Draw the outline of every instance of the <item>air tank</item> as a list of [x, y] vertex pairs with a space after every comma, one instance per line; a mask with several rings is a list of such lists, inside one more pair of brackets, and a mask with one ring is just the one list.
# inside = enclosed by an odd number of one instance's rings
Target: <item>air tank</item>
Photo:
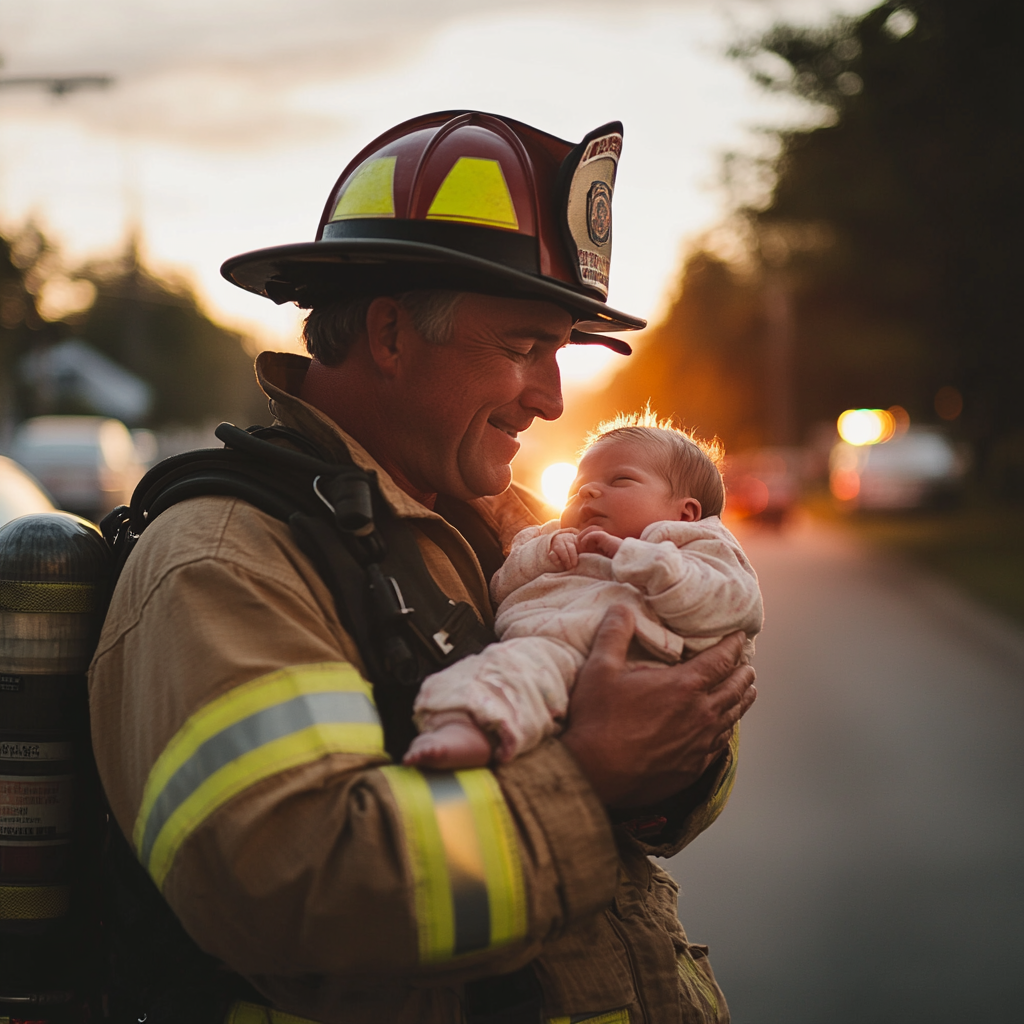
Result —
[[81, 1016], [81, 993], [91, 944], [87, 933], [94, 925], [93, 897], [101, 810], [89, 739], [88, 706], [85, 674], [96, 645], [108, 596], [111, 554], [98, 529], [88, 521], [67, 513], [40, 513], [21, 517], [0, 528], [0, 1016], [38, 1021], [73, 1021]]

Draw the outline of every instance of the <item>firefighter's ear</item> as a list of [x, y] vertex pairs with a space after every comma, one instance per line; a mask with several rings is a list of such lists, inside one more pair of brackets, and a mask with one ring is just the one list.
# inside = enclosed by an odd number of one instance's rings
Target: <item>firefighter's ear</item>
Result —
[[396, 374], [400, 353], [400, 337], [404, 312], [397, 300], [389, 296], [381, 296], [374, 299], [367, 308], [366, 323], [366, 335], [371, 356], [380, 371], [390, 377]]

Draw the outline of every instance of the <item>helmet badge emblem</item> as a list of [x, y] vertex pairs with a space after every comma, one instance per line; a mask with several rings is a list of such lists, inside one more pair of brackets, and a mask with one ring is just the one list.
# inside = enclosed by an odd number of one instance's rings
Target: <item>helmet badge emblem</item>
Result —
[[611, 189], [605, 181], [594, 181], [589, 188], [587, 195], [587, 226], [590, 239], [598, 246], [602, 246], [608, 243], [611, 235]]

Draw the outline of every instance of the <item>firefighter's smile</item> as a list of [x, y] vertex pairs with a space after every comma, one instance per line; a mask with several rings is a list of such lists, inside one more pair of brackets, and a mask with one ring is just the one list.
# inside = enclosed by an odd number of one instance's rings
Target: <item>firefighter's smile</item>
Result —
[[513, 440], [517, 439], [519, 428], [514, 427], [491, 417], [488, 421], [489, 425], [511, 437]]

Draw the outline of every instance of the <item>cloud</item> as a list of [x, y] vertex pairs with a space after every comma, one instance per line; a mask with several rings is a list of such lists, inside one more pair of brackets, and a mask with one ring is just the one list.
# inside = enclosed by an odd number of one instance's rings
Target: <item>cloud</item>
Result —
[[[824, 0], [552, 0], [329, 0], [136, 0], [37, 0], [0, 6], [0, 30], [7, 75], [111, 74], [116, 86], [103, 92], [85, 91], [59, 101], [44, 94], [8, 90], [0, 95], [3, 115], [38, 120], [69, 119], [102, 132], [206, 149], [295, 144], [344, 127], [344, 116], [334, 110], [307, 110], [295, 97], [313, 87], [388, 71], [414, 60], [438, 32], [455, 20], [564, 12], [590, 27], [616, 15], [685, 8], [730, 14], [742, 23], [761, 22], [778, 14], [811, 14], [834, 6]], [[565, 58], [587, 65], [587, 56], [567, 52]], [[834, 0], [835, 5], [849, 6], [858, 0]]]

